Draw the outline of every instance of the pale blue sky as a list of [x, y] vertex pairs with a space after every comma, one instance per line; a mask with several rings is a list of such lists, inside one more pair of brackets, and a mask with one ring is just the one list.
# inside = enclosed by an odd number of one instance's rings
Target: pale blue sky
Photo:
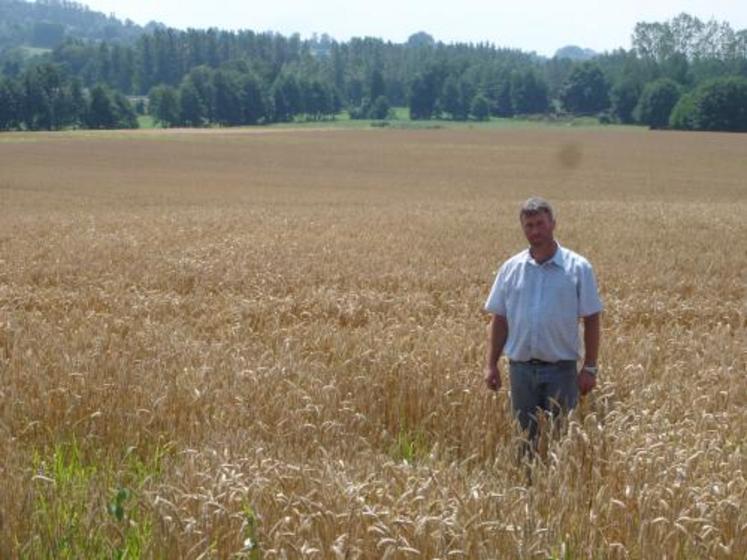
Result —
[[424, 30], [443, 42], [487, 41], [504, 46], [551, 55], [560, 47], [571, 44], [602, 51], [621, 47], [630, 48], [630, 37], [637, 21], [664, 21], [684, 11], [705, 20], [728, 21], [735, 30], [747, 29], [747, 0], [619, 0], [614, 2], [591, 0], [521, 0], [510, 2], [495, 0], [457, 0], [437, 2], [426, 0], [317, 0], [313, 2], [272, 0], [266, 2], [186, 0], [89, 0], [81, 0], [93, 9], [131, 19], [141, 25], [153, 19], [175, 27], [270, 30], [286, 35], [296, 32], [307, 38], [312, 32], [327, 33], [337, 40], [346, 40], [353, 36], [373, 36], [402, 43], [413, 32]]

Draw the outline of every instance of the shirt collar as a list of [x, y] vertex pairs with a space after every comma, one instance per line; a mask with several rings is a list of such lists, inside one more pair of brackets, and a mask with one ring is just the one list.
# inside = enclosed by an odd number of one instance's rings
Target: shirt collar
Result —
[[[555, 252], [553, 256], [547, 261], [542, 264], [552, 263], [559, 267], [563, 268], [563, 256], [564, 250], [560, 243], [556, 240], [555, 240], [557, 247]], [[536, 266], [542, 266], [534, 260], [531, 254], [529, 249], [527, 248], [524, 255], [525, 261], [535, 265]]]
[[552, 262], [556, 265], [562, 268], [563, 266], [563, 260], [564, 262], [563, 256], [564, 250], [560, 243], [556, 241], [557, 248], [553, 256], [549, 261]]

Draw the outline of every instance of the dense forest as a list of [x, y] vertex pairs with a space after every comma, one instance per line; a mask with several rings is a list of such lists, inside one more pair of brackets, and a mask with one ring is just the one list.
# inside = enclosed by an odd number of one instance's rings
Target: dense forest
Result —
[[116, 41], [132, 43], [142, 34], [164, 26], [155, 22], [142, 27], [129, 20], [121, 21], [115, 17], [91, 10], [86, 5], [64, 0], [38, 0], [34, 3], [23, 0], [0, 0], [0, 50], [17, 47], [22, 45], [38, 48], [52, 48], [60, 44], [66, 36], [89, 40], [106, 41]]
[[588, 114], [608, 123], [638, 123], [659, 128], [747, 131], [747, 30], [734, 31], [727, 22], [707, 22], [683, 13], [666, 22], [639, 23], [632, 32], [631, 48], [596, 55], [583, 50], [583, 57], [556, 56], [551, 59], [486, 43], [446, 45], [423, 32], [413, 34], [404, 44], [373, 38], [356, 38], [341, 43], [325, 35], [304, 39], [297, 35], [193, 29], [182, 31], [151, 23], [144, 28], [93, 12], [78, 4], [48, 0], [32, 4], [18, 0], [0, 0], [0, 129], [47, 130], [74, 127], [109, 128], [137, 126], [136, 113], [148, 112], [163, 126], [239, 125], [335, 118], [344, 109], [353, 118], [388, 119], [394, 106], [408, 106], [411, 119], [485, 120], [489, 118], [537, 115], [552, 119]]

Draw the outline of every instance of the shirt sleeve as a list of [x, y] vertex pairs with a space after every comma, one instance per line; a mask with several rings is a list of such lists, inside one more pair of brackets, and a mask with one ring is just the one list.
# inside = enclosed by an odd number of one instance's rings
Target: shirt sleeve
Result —
[[506, 304], [505, 295], [506, 291], [505, 280], [505, 264], [499, 270], [494, 281], [493, 285], [484, 307], [487, 312], [505, 317], [506, 315]]
[[603, 305], [599, 297], [596, 280], [591, 265], [585, 262], [579, 273], [578, 296], [578, 317], [586, 317], [603, 311]]

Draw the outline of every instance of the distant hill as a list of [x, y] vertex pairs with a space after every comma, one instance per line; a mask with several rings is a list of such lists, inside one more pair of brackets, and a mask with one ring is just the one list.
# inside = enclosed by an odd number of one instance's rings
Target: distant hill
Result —
[[162, 25], [154, 22], [142, 27], [129, 20], [122, 21], [112, 16], [91, 10], [83, 4], [62, 0], [39, 0], [35, 2], [28, 2], [24, 0], [0, 0], [0, 52], [18, 47], [54, 48], [67, 38], [74, 38], [90, 40], [105, 40], [111, 42], [132, 43], [142, 34]]
[[581, 61], [588, 60], [598, 56], [598, 53], [590, 49], [585, 49], [574, 45], [570, 45], [561, 48], [556, 51], [555, 56], [557, 58], [563, 58]]

